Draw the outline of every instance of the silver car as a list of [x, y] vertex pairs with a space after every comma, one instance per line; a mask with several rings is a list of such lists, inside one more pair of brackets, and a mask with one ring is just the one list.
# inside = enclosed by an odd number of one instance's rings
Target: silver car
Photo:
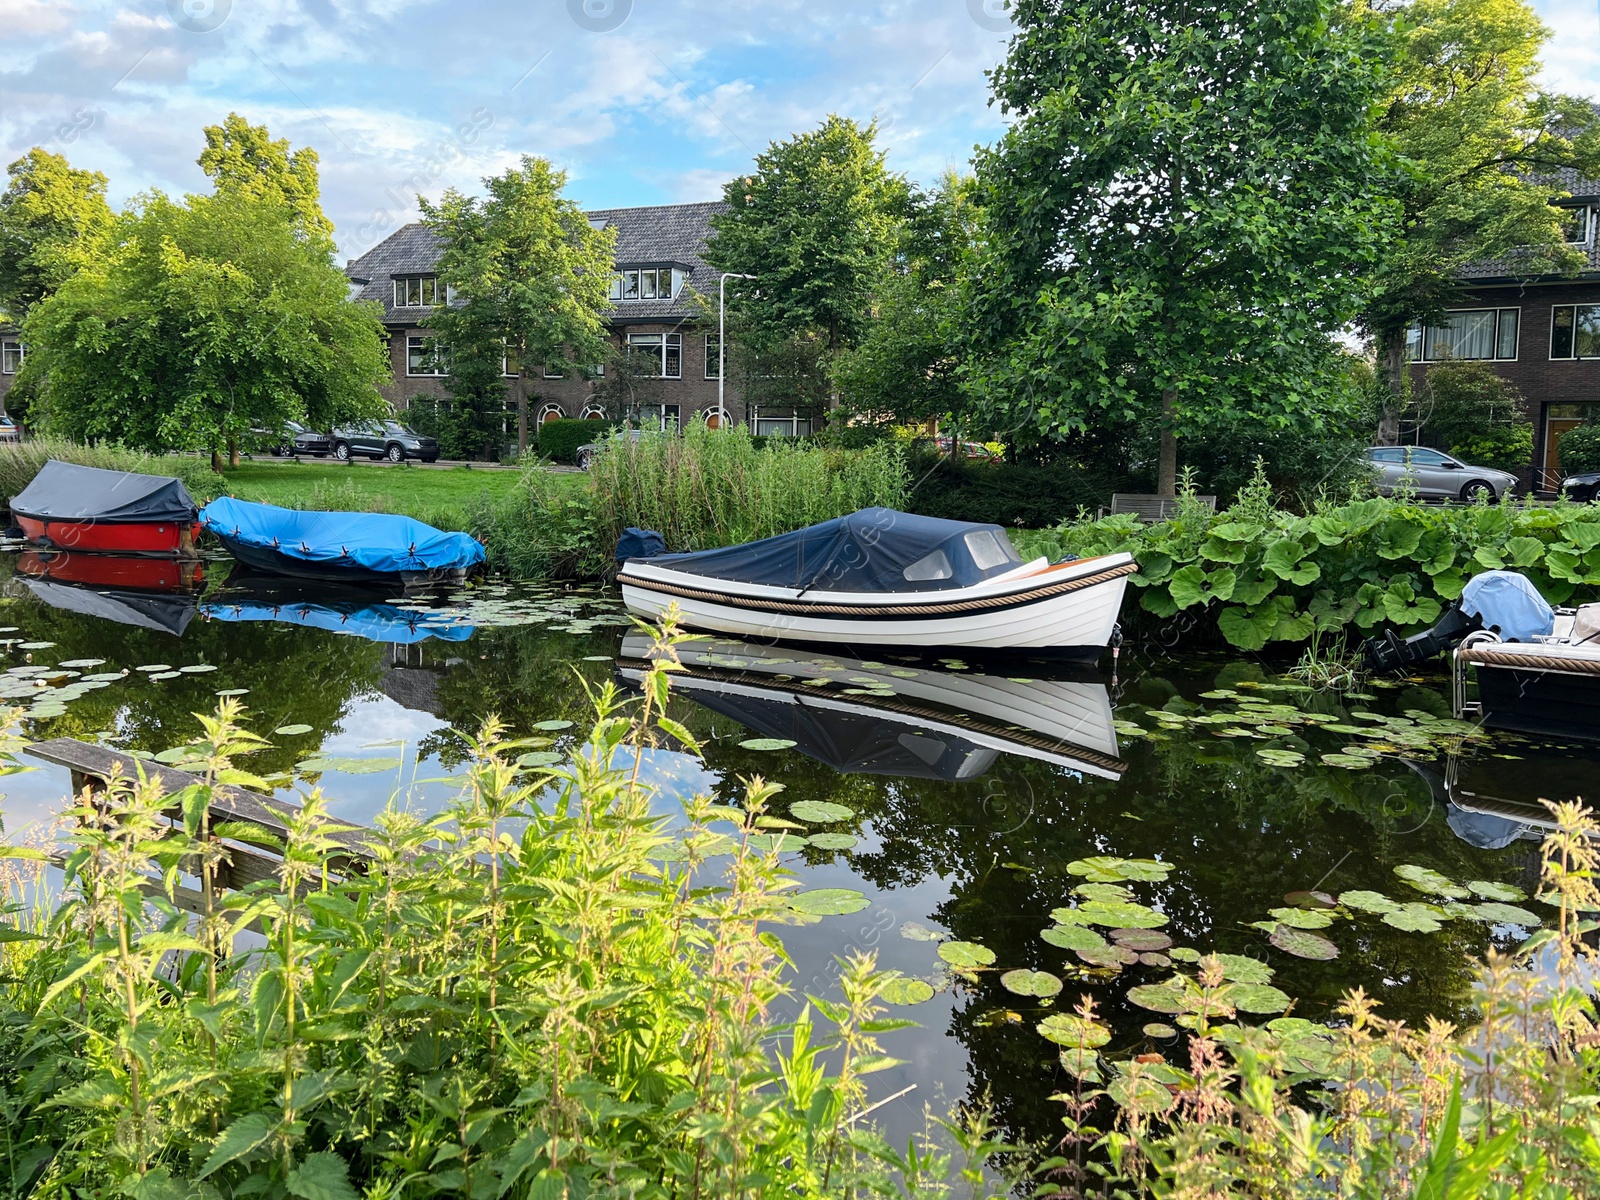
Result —
[[1423, 499], [1472, 501], [1480, 497], [1495, 500], [1514, 489], [1518, 482], [1517, 476], [1498, 469], [1470, 465], [1439, 451], [1424, 447], [1370, 447], [1363, 457], [1377, 472], [1376, 490], [1386, 495], [1403, 490]]

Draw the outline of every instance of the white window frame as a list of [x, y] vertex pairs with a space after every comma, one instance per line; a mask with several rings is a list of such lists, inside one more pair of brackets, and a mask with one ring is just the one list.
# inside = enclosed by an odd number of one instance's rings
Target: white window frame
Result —
[[584, 406], [580, 414], [580, 419], [604, 419], [606, 415], [604, 406], [598, 403], [592, 402]]
[[[437, 346], [437, 339], [415, 335], [406, 335], [406, 376], [411, 377], [448, 377], [449, 373], [444, 367], [442, 350]], [[426, 343], [433, 343], [432, 360], [437, 369], [431, 370], [413, 370], [412, 346], [415, 342], [420, 351]]]
[[[641, 333], [627, 335], [627, 344], [630, 354], [636, 350], [641, 352], [653, 348], [657, 349], [661, 379], [682, 380], [682, 335], [678, 333]], [[668, 349], [676, 349], [676, 371], [668, 373], [669, 356]]]
[[563, 407], [557, 402], [546, 402], [539, 410], [535, 422], [536, 426], [540, 426], [550, 419], [564, 418], [565, 414]]
[[549, 380], [557, 380], [567, 378], [567, 371], [562, 367], [553, 363], [545, 363], [542, 368], [542, 378]]
[[676, 300], [687, 278], [687, 273], [680, 268], [665, 266], [630, 267], [617, 272], [608, 290], [608, 298], [615, 302]]
[[[441, 282], [436, 274], [415, 274], [394, 277], [394, 308], [436, 307], [449, 302], [453, 295], [453, 291]], [[417, 286], [418, 301], [413, 303], [410, 299], [410, 287], [414, 282]], [[431, 291], [433, 299], [424, 298]], [[442, 291], [444, 299], [439, 299]]]
[[[1577, 355], [1577, 327], [1579, 310], [1590, 310], [1600, 314], [1600, 304], [1565, 304], [1552, 306], [1550, 320], [1550, 361], [1593, 361], [1600, 358], [1600, 354], [1585, 356]], [[1557, 313], [1564, 309], [1572, 310], [1571, 341], [1568, 354], [1558, 355], [1555, 349], [1555, 340], [1557, 329]]]
[[661, 404], [660, 421], [662, 431], [675, 430], [681, 428], [682, 418], [682, 405], [677, 403]]
[[714, 405], [698, 414], [698, 419], [709, 427], [710, 420], [714, 417], [719, 418], [718, 429], [727, 429], [731, 423], [731, 416], [725, 407]]
[[[1412, 325], [1407, 332], [1405, 359], [1407, 363], [1427, 364], [1452, 361], [1471, 362], [1517, 362], [1520, 354], [1520, 340], [1523, 324], [1521, 319], [1522, 311], [1521, 306], [1501, 306], [1481, 305], [1444, 310], [1447, 316], [1460, 313], [1482, 313], [1491, 312], [1495, 314], [1495, 329], [1491, 339], [1495, 352], [1494, 356], [1485, 358], [1463, 358], [1455, 356], [1437, 357], [1426, 357], [1430, 340], [1428, 333], [1439, 326], [1424, 327], [1419, 324]], [[1516, 330], [1512, 355], [1500, 357], [1501, 324], [1507, 313], [1515, 314]]]
[[26, 352], [25, 345], [19, 340], [7, 339], [0, 343], [0, 374], [11, 375], [17, 374], [26, 358]]
[[507, 343], [502, 358], [502, 377], [509, 378], [520, 378], [522, 373], [520, 362], [516, 363], [518, 370], [512, 370], [514, 351]]
[[1595, 212], [1592, 206], [1587, 205], [1565, 206], [1559, 206], [1564, 212], [1579, 211], [1583, 214], [1583, 225], [1582, 236], [1578, 239], [1566, 241], [1567, 245], [1590, 245], [1593, 239], [1595, 223]]
[[[759, 406], [750, 409], [749, 422], [752, 433], [758, 436], [811, 436], [814, 423], [812, 417], [802, 417], [792, 412], [782, 416], [762, 416]], [[775, 433], [761, 434], [760, 425], [762, 421], [770, 422], [787, 421], [790, 425], [789, 433]], [[808, 426], [804, 435], [799, 433], [798, 427], [802, 422]]]
[[707, 333], [704, 338], [704, 355], [705, 379], [710, 380], [721, 379], [723, 367], [721, 359], [720, 333]]

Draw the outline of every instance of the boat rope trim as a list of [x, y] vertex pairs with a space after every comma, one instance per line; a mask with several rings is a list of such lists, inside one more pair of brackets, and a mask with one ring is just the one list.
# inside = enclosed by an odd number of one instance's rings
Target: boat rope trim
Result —
[[1488, 666], [1512, 668], [1531, 671], [1594, 676], [1600, 676], [1600, 660], [1551, 654], [1524, 654], [1508, 648], [1506, 643], [1491, 647], [1467, 647], [1457, 652], [1462, 661]]

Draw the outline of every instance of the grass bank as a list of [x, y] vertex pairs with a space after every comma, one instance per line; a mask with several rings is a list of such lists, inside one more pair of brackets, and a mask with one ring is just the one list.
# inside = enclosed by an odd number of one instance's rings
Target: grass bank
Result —
[[[293, 508], [393, 513], [410, 516], [448, 531], [470, 529], [474, 511], [498, 504], [511, 495], [519, 480], [519, 472], [460, 467], [443, 469], [404, 465], [388, 467], [299, 462], [281, 463], [245, 463], [228, 470], [219, 481], [221, 491], [239, 498]], [[581, 487], [581, 477], [564, 474], [551, 476], [553, 487]]]

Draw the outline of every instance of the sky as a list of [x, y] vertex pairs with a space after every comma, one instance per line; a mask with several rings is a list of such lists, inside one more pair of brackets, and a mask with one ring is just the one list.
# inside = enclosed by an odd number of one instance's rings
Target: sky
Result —
[[[926, 184], [968, 163], [975, 145], [991, 143], [1004, 128], [1000, 112], [990, 106], [985, 72], [1002, 58], [1009, 27], [999, 0], [223, 0], [0, 0], [0, 163], [39, 145], [107, 175], [114, 205], [152, 187], [173, 194], [207, 189], [196, 163], [204, 127], [235, 111], [320, 155], [324, 204], [345, 257], [356, 256], [416, 215], [415, 194], [436, 197], [450, 186], [469, 192], [528, 153], [546, 157], [569, 173], [568, 194], [588, 208], [710, 200], [770, 142], [815, 126], [830, 112], [876, 123], [891, 166]], [[1546, 54], [1546, 83], [1555, 88], [1600, 98], [1600, 11], [1595, 0], [1535, 0], [1555, 35]]]

